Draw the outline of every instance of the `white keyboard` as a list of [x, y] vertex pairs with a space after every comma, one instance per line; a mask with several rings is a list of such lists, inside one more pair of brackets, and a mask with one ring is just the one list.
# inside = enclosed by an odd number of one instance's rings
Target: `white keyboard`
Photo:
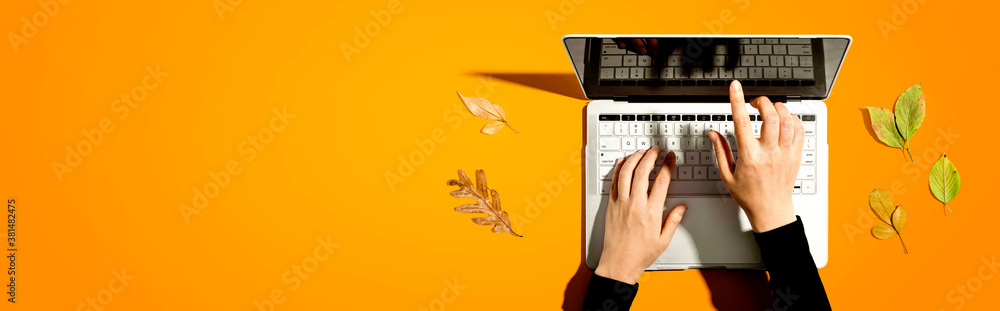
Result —
[[[651, 180], [655, 178], [668, 150], [673, 151], [677, 157], [677, 166], [672, 178], [669, 191], [671, 195], [729, 195], [722, 183], [713, 145], [708, 133], [714, 130], [726, 136], [734, 155], [738, 156], [735, 134], [731, 115], [719, 114], [600, 114], [598, 120], [598, 175], [601, 180], [600, 194], [605, 195], [609, 193], [615, 160], [631, 154], [638, 150], [650, 148], [658, 144], [664, 152], [660, 153], [653, 171], [648, 175]], [[815, 194], [817, 190], [817, 124], [815, 114], [800, 115], [805, 131], [805, 135], [800, 169], [792, 193], [796, 195], [806, 195]], [[750, 115], [754, 135], [759, 138], [762, 122], [758, 115]]]

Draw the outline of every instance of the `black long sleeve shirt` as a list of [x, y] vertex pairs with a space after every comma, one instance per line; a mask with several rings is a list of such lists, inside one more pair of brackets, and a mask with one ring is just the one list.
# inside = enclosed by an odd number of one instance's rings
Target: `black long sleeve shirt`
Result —
[[[761, 252], [761, 256], [770, 276], [768, 285], [772, 293], [772, 309], [789, 311], [800, 310], [831, 310], [830, 304], [810, 251], [801, 219], [799, 217], [795, 222], [761, 233], [753, 233]], [[628, 310], [638, 290], [638, 284], [628, 284], [594, 274], [590, 281], [587, 295], [584, 300], [584, 310]]]

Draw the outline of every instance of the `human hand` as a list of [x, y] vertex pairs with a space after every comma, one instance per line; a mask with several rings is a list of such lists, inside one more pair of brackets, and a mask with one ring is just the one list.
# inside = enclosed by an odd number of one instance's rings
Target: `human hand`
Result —
[[600, 261], [595, 273], [601, 276], [630, 284], [634, 284], [643, 271], [651, 265], [666, 249], [686, 210], [686, 205], [678, 205], [670, 212], [667, 218], [663, 220], [663, 207], [672, 174], [676, 164], [676, 155], [672, 152], [666, 154], [652, 187], [647, 194], [649, 173], [653, 170], [660, 151], [659, 145], [647, 150], [641, 150], [631, 155], [624, 162], [620, 159], [616, 161], [605, 222], [604, 245]]
[[734, 161], [729, 144], [719, 132], [711, 131], [710, 137], [714, 145], [722, 180], [736, 201], [746, 213], [755, 232], [765, 232], [796, 221], [792, 201], [792, 190], [799, 170], [804, 137], [804, 129], [800, 119], [789, 112], [783, 103], [773, 103], [765, 97], [757, 97], [749, 103], [759, 111], [763, 119], [760, 139], [754, 138], [744, 100], [744, 96], [741, 84], [734, 80], [730, 88], [730, 98], [736, 139], [738, 146], [738, 162]]

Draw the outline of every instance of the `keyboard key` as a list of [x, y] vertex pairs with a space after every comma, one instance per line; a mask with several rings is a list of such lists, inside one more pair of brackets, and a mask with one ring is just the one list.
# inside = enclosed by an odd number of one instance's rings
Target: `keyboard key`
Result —
[[814, 79], [814, 75], [813, 70], [812, 68], [793, 68], [793, 78], [795, 79], [810, 80]]
[[620, 67], [619, 68], [615, 68], [615, 79], [628, 79], [629, 73], [629, 72], [628, 68]]
[[747, 79], [748, 75], [748, 72], [747, 67], [736, 67], [734, 70], [734, 78], [737, 79]]
[[689, 124], [690, 123], [675, 123], [674, 126], [674, 135], [679, 136], [686, 136]]
[[675, 165], [679, 166], [687, 164], [685, 162], [686, 157], [685, 152], [681, 151], [673, 150], [675, 154], [676, 158], [676, 162]]
[[811, 44], [810, 39], [800, 38], [781, 38], [780, 41], [781, 44]]
[[613, 177], [612, 173], [614, 168], [614, 166], [599, 166], [598, 169], [598, 176], [603, 180], [611, 180]]
[[764, 68], [764, 78], [767, 79], [777, 79], [777, 68], [771, 67], [767, 68]]
[[793, 190], [793, 194], [801, 194], [801, 187], [802, 181], [799, 181], [797, 180], [794, 185]]
[[669, 68], [662, 68], [659, 77], [662, 79], [673, 79], [674, 68], [667, 67]]
[[624, 57], [623, 55], [622, 65], [625, 66], [637, 66], [637, 56], [635, 55], [625, 55]]
[[722, 67], [726, 65], [726, 56], [724, 55], [715, 55], [713, 58], [713, 66], [718, 67]]
[[802, 193], [805, 194], [815, 194], [816, 192], [816, 186], [815, 181], [803, 181], [802, 184]]
[[749, 71], [749, 78], [752, 79], [761, 79], [763, 75], [762, 73], [762, 69], [757, 67], [750, 67], [748, 73]]
[[600, 123], [599, 124], [599, 135], [604, 136], [609, 136], [614, 134], [613, 125], [612, 123], [608, 122], [602, 122]]
[[739, 39], [738, 42], [740, 44], [750, 44], [751, 40], [749, 39]]
[[684, 166], [686, 167], [678, 167], [678, 179], [685, 180], [693, 179], [692, 178], [692, 168], [690, 167]]
[[792, 79], [792, 72], [791, 68], [778, 68], [778, 78], [781, 79]]
[[649, 67], [647, 66], [652, 66], [652, 60], [651, 56], [647, 55], [638, 55], [637, 58], [637, 65], [640, 66]]
[[636, 150], [636, 138], [634, 137], [624, 137], [622, 138], [621, 139], [621, 148], [624, 150]]
[[787, 47], [788, 55], [812, 55], [812, 49], [810, 45], [788, 45]]
[[623, 56], [619, 55], [615, 56], [610, 55], [608, 56], [602, 56], [601, 65], [603, 67], [618, 67], [622, 66], [622, 62]]
[[658, 132], [657, 123], [652, 122], [648, 122], [644, 124], [645, 131], [644, 129], [644, 135], [649, 136], [655, 136]]
[[612, 181], [602, 181], [600, 192], [600, 194], [608, 194], [610, 193], [611, 185]]
[[698, 166], [693, 168], [692, 174], [692, 178], [698, 180], [703, 180], [707, 179], [707, 168], [703, 166]]
[[636, 139], [636, 147], [641, 150], [645, 150], [651, 148], [652, 146], [651, 140], [650, 137], [639, 137], [637, 138]]
[[785, 45], [774, 45], [773, 48], [773, 54], [783, 55], [787, 54], [787, 46]]
[[771, 55], [773, 56], [769, 56], [769, 58], [771, 66], [778, 67], [783, 67], [784, 65], [784, 58], [783, 56], [775, 55]]
[[758, 48], [758, 53], [761, 54], [765, 55], [772, 54], [772, 45], [759, 45]]
[[742, 57], [741, 55], [741, 60], [740, 64], [747, 67], [756, 65], [755, 64], [755, 57], [752, 55], [743, 55]]
[[627, 124], [626, 122], [615, 122], [614, 127], [615, 125], [615, 135], [619, 136], [623, 136], [628, 135], [628, 131]]
[[718, 166], [711, 166], [713, 167], [709, 167], [709, 172], [708, 176], [710, 180], [721, 180], [721, 176], [720, 171]]
[[624, 158], [624, 152], [600, 152], [599, 157], [599, 164], [604, 165], [615, 165], [615, 161], [619, 158]]
[[770, 66], [769, 57], [770, 56], [764, 55], [759, 55], [755, 57], [756, 61], [754, 65], [763, 67]]
[[726, 122], [721, 124], [721, 128], [720, 133], [725, 136], [730, 136], [735, 134], [733, 130], [733, 123], [729, 122]]
[[634, 80], [636, 79], [640, 79], [644, 78], [645, 72], [644, 68], [631, 68], [629, 77]]
[[799, 58], [796, 56], [785, 56], [785, 65], [788, 66], [793, 67], [797, 67], [799, 66], [798, 62]]
[[721, 125], [717, 122], [709, 122], [705, 123], [704, 128], [705, 135], [708, 135], [708, 132], [713, 131], [718, 131], [720, 130], [719, 126]]
[[802, 156], [801, 163], [801, 164], [805, 164], [812, 165], [816, 164], [816, 152], [814, 151], [804, 151]]
[[603, 45], [602, 48], [602, 55], [624, 54], [626, 54], [626, 50], [620, 48], [616, 45], [610, 44], [612, 45]]
[[720, 68], [720, 72], [719, 75], [721, 79], [733, 79], [733, 69], [729, 68]]
[[816, 135], [816, 123], [814, 122], [802, 122], [803, 124], [804, 130], [804, 134], [809, 136]]
[[715, 54], [721, 54], [723, 55], [728, 54], [728, 46], [726, 45], [716, 45], [715, 48]]
[[629, 135], [636, 136], [640, 135], [643, 133], [643, 129], [642, 124], [644, 123], [638, 122], [630, 122], [629, 125]]
[[697, 142], [695, 137], [682, 137], [681, 140], [682, 146], [682, 150], [688, 151], [693, 150], [697, 150]]
[[685, 161], [686, 165], [696, 165], [700, 163], [700, 153], [698, 152], [685, 152]]
[[800, 179], [804, 180], [811, 179], [815, 179], [817, 178], [816, 173], [816, 167], [812, 165], [802, 165], [800, 168], [796, 179]]
[[621, 145], [622, 139], [615, 137], [599, 137], [599, 150], [621, 150]]
[[779, 40], [775, 38], [767, 38], [769, 39], [765, 39], [765, 43], [768, 44], [778, 44], [779, 42]]
[[681, 61], [682, 59], [680, 55], [672, 55], [667, 57], [667, 66], [672, 67], [680, 67], [681, 65]]
[[799, 66], [806, 67], [812, 67], [813, 65], [812, 58], [813, 60], [812, 56], [799, 56]]
[[661, 136], [669, 136], [673, 135], [673, 125], [670, 123], [664, 122], [660, 122], [662, 123], [658, 123], [658, 134]]
[[701, 164], [706, 165], [715, 165], [717, 164], [716, 157], [714, 152], [706, 152], [702, 151], [704, 152], [700, 152], [700, 160]]
[[804, 144], [803, 149], [806, 150], [815, 150], [816, 145], [815, 138], [811, 137], [805, 137], [804, 140]]
[[757, 46], [755, 45], [744, 45], [743, 48], [743, 54], [757, 54]]
[[614, 73], [614, 68], [601, 68], [600, 75], [600, 79], [613, 79], [615, 78]]
[[697, 143], [699, 151], [700, 150], [712, 150], [713, 146], [711, 140], [708, 136], [704, 136], [700, 137], [697, 137], [696, 143]]
[[679, 137], [668, 137], [667, 139], [666, 137], [666, 142], [665, 146], [670, 150], [674, 150], [677, 151], [682, 149], [681, 146], [681, 138]]
[[704, 134], [704, 124], [699, 122], [700, 123], [694, 123], [690, 125], [690, 135], [695, 136], [700, 136]]

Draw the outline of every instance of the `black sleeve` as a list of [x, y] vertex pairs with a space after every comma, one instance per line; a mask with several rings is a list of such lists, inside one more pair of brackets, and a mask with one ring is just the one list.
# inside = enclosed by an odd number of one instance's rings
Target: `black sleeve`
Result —
[[588, 311], [595, 310], [609, 310], [626, 311], [630, 308], [638, 288], [638, 284], [630, 284], [607, 278], [594, 274], [589, 281], [588, 291], [583, 303], [583, 310]]
[[795, 222], [761, 233], [754, 234], [761, 252], [761, 256], [770, 276], [769, 286], [772, 293], [773, 310], [831, 310], [830, 304], [809, 248], [801, 218], [797, 218]]

